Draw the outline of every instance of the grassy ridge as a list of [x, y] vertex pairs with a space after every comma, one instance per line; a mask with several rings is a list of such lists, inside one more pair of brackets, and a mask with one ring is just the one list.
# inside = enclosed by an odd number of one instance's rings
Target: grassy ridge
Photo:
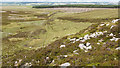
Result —
[[88, 21], [92, 23], [101, 22], [105, 22], [110, 20], [110, 21], [114, 19], [118, 18], [118, 11], [117, 13], [118, 9], [108, 9], [104, 10], [97, 10], [91, 11], [84, 13], [72, 13], [68, 15], [66, 14], [61, 14], [61, 17], [59, 14], [58, 19], [63, 20], [67, 20], [75, 22], [87, 22]]
[[75, 5], [41, 5], [33, 6], [33, 8], [52, 8], [65, 7], [73, 7], [86, 8], [118, 8], [118, 5], [81, 5], [77, 4]]

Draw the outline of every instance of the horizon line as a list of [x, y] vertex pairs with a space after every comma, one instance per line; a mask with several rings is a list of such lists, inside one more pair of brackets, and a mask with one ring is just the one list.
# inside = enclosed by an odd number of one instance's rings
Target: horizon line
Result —
[[[19, 2], [24, 2], [22, 1], [16, 1]], [[33, 2], [31, 1], [25, 1], [28, 2]], [[95, 1], [90, 1], [93, 2]], [[36, 2], [38, 2], [37, 0]], [[106, 0], [105, 2], [107, 2]], [[4, 0], [4, 2], [5, 2], [5, 1]], [[9, 2], [9, 1], [8, 0], [8, 2]], [[43, 2], [44, 2], [44, 1], [43, 0]], [[86, 0], [86, 2], [87, 2], [87, 1]], [[119, 0], [119, 2], [120, 2], [120, 1]], [[88, 1], [88, 3], [89, 3], [89, 2]]]

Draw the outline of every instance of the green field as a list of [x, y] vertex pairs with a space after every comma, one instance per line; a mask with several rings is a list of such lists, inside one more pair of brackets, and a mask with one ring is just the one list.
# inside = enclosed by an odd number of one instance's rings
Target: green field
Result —
[[[2, 46], [3, 52], [2, 50], [3, 62], [3, 66], [5, 66], [9, 65], [14, 66], [15, 61], [18, 61], [18, 59], [22, 59], [23, 61], [17, 65], [19, 66], [25, 64], [26, 62], [30, 62], [35, 66], [43, 66], [41, 65], [48, 66], [57, 66], [63, 63], [68, 61], [72, 63], [73, 66], [75, 62], [75, 61], [72, 61], [79, 57], [82, 57], [76, 60], [83, 59], [81, 60], [86, 62], [84, 64], [83, 61], [80, 65], [79, 61], [76, 61], [77, 65], [88, 66], [100, 64], [100, 65], [103, 64], [103, 66], [110, 65], [110, 64], [114, 65], [112, 66], [117, 65], [117, 60], [116, 60], [112, 62], [111, 60], [104, 63], [101, 62], [104, 62], [99, 60], [102, 60], [104, 55], [101, 53], [107, 54], [108, 53], [109, 55], [105, 55], [108, 57], [113, 52], [114, 52], [114, 55], [109, 57], [111, 58], [114, 57], [112, 56], [116, 57], [116, 51], [112, 50], [111, 52], [104, 52], [104, 48], [100, 48], [100, 46], [98, 46], [96, 47], [96, 42], [94, 39], [89, 41], [93, 43], [93, 44], [98, 50], [97, 49], [95, 54], [93, 50], [92, 52], [91, 50], [92, 57], [93, 55], [95, 59], [90, 61], [90, 63], [87, 63], [87, 60], [82, 58], [89, 53], [84, 53], [81, 49], [79, 53], [83, 55], [80, 56], [71, 54], [73, 53], [71, 52], [76, 49], [77, 49], [78, 42], [74, 44], [68, 43], [70, 42], [66, 39], [69, 38], [74, 38], [83, 36], [88, 33], [88, 34], [92, 33], [96, 31], [101, 31], [105, 30], [109, 31], [109, 29], [105, 27], [97, 30], [97, 28], [96, 26], [102, 23], [110, 23], [113, 19], [117, 19], [118, 17], [118, 9], [108, 9], [96, 10], [80, 13], [67, 13], [61, 10], [55, 10], [41, 9], [37, 9], [33, 8], [30, 6], [4, 6], [2, 10], [3, 11], [7, 11], [2, 13], [2, 32], [1, 31], [2, 37]], [[66, 54], [70, 55], [70, 57], [69, 58], [65, 58], [62, 60], [58, 60], [56, 56], [63, 55]], [[71, 45], [67, 48], [63, 50], [60, 50], [59, 47], [62, 44]], [[52, 58], [47, 62], [44, 62], [44, 58], [48, 56]], [[49, 61], [53, 60], [54, 58], [56, 63], [57, 64], [50, 63]], [[34, 61], [31, 60], [33, 59], [37, 61], [37, 60], [41, 60], [39, 64]], [[99, 53], [100, 54], [102, 54], [101, 57], [98, 57]], [[117, 47], [116, 43], [115, 42], [115, 47]], [[103, 50], [103, 52], [99, 52], [102, 50]], [[53, 55], [50, 55], [50, 51], [51, 53]], [[100, 58], [98, 61], [97, 58]], [[99, 38], [97, 39], [96, 37], [97, 41]], [[97, 56], [96, 53], [97, 53], [98, 53]], [[88, 56], [91, 57], [91, 55]], [[27, 58], [24, 57], [27, 56]], [[69, 59], [73, 58], [72, 59], [72, 60]]]

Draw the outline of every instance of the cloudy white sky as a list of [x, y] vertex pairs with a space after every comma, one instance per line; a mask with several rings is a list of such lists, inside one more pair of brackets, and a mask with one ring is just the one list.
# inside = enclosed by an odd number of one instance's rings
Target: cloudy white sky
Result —
[[1, 3], [1, 1], [4, 2], [116, 2], [120, 1], [120, 0], [0, 0]]

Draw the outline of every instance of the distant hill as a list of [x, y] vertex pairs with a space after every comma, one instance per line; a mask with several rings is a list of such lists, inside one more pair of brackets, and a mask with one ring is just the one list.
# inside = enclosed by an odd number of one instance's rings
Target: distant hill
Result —
[[73, 4], [85, 4], [98, 5], [118, 5], [118, 3], [116, 2], [1, 2], [0, 5], [5, 6], [10, 6], [8, 5], [13, 6], [17, 5], [21, 6], [19, 5], [28, 6], [41, 5], [66, 5], [70, 4], [68, 5]]

